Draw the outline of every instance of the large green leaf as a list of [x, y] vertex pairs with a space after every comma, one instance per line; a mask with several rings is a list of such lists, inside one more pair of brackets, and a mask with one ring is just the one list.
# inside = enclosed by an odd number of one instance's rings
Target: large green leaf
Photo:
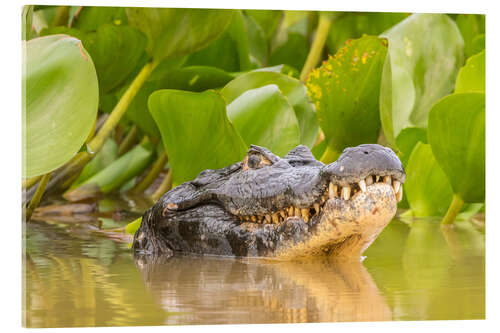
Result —
[[434, 105], [429, 114], [428, 138], [434, 155], [439, 164], [446, 174], [451, 184], [454, 193], [466, 202], [483, 202], [485, 193], [485, 93], [456, 93], [442, 99]]
[[147, 40], [141, 32], [134, 28], [126, 26], [118, 26], [107, 24], [99, 27], [95, 33], [89, 33], [84, 41], [84, 45], [91, 55], [96, 67], [101, 92], [107, 92], [115, 88], [127, 78], [138, 64], [145, 50]]
[[430, 145], [418, 142], [410, 156], [406, 169], [406, 180], [404, 186], [407, 200], [413, 216], [443, 216], [451, 202], [453, 193], [450, 185], [445, 174], [437, 162], [432, 152]]
[[65, 163], [77, 153], [91, 131], [96, 119], [98, 102], [98, 86], [96, 73], [92, 60], [79, 40], [65, 35], [46, 36], [23, 42], [24, 58], [24, 68], [22, 80], [25, 94], [23, 98], [23, 117], [23, 151], [26, 159], [23, 165], [23, 177], [27, 178], [47, 173], [59, 167]]
[[273, 65], [284, 64], [288, 65], [297, 70], [301, 70], [306, 60], [308, 54], [309, 44], [307, 39], [305, 35], [292, 31], [288, 33], [287, 38], [285, 42], [274, 49], [269, 58], [269, 65]]
[[279, 29], [276, 36], [272, 42], [269, 59], [269, 65], [285, 64], [299, 71], [302, 69], [308, 54], [309, 46], [309, 40], [310, 26], [315, 25], [312, 21], [312, 13], [299, 11], [286, 11]]
[[163, 78], [153, 81], [149, 81], [144, 84], [132, 101], [125, 116], [132, 121], [144, 132], [154, 137], [159, 137], [160, 133], [155, 122], [149, 113], [147, 104], [150, 94], [157, 90], [164, 89], [173, 89], [199, 92], [204, 90], [222, 87], [227, 83], [234, 78], [234, 76], [220, 69], [214, 67], [196, 66], [190, 66], [177, 69], [173, 69], [165, 74]]
[[406, 13], [388, 13], [366, 12], [346, 12], [340, 14], [333, 22], [329, 32], [326, 44], [330, 53], [334, 54], [339, 48], [343, 46], [348, 39], [354, 39], [362, 37], [363, 34], [372, 35], [378, 35], [396, 24], [408, 16]]
[[311, 148], [315, 142], [319, 127], [316, 117], [314, 107], [310, 101], [305, 86], [299, 81], [286, 75], [274, 72], [266, 71], [254, 71], [242, 75], [231, 81], [220, 91], [229, 105], [232, 102], [246, 91], [272, 84], [277, 85], [281, 92], [292, 106], [300, 128], [300, 143], [305, 145]]
[[105, 168], [79, 185], [75, 188], [71, 189], [64, 194], [64, 198], [70, 201], [76, 201], [97, 196], [101, 194], [106, 194], [118, 189], [124, 184], [145, 170], [154, 157], [152, 144], [149, 142], [138, 145], [110, 164]]
[[414, 14], [381, 35], [389, 40], [389, 52], [384, 65], [380, 94], [380, 113], [382, 124], [386, 138], [393, 145], [397, 136], [405, 127], [417, 127], [426, 128], [428, 112], [434, 103], [439, 99], [452, 91], [458, 71], [463, 63], [463, 40], [455, 23], [446, 14]]
[[217, 38], [227, 27], [231, 20], [233, 14], [232, 10], [214, 9], [167, 8], [126, 8], [129, 24], [137, 27], [147, 35], [148, 41], [147, 52], [157, 61], [167, 58], [181, 56], [191, 53], [206, 47], [209, 43]]
[[283, 11], [279, 10], [245, 10], [244, 13], [246, 16], [250, 17], [264, 30], [265, 36], [268, 41], [271, 41], [283, 17]]
[[243, 16], [245, 24], [248, 37], [249, 50], [250, 60], [254, 66], [262, 67], [267, 64], [268, 52], [268, 44], [266, 39], [266, 35], [263, 28], [251, 17], [247, 16]]
[[484, 51], [467, 59], [466, 65], [459, 71], [455, 87], [455, 93], [470, 92], [485, 92], [485, 51]]
[[344, 148], [364, 143], [377, 142], [380, 128], [379, 107], [379, 100], [380, 82], [384, 60], [387, 52], [387, 41], [377, 37], [365, 36], [359, 39], [347, 42], [345, 46], [338, 51], [334, 57], [330, 57], [321, 67], [311, 72], [307, 84], [309, 94], [315, 104], [319, 124], [323, 131], [329, 147], [334, 151], [341, 152]]
[[427, 143], [427, 132], [425, 129], [412, 127], [407, 128], [403, 129], [396, 139], [396, 144], [399, 151], [398, 156], [405, 167], [414, 148], [418, 142]]
[[277, 85], [272, 84], [246, 91], [228, 105], [227, 110], [229, 118], [248, 145], [252, 144], [264, 146], [279, 156], [283, 156], [288, 152], [299, 144], [300, 134], [298, 122], [292, 107], [288, 101], [281, 93]]
[[174, 90], [159, 90], [150, 95], [148, 103], [149, 109], [160, 131], [165, 149], [168, 155], [173, 177], [173, 184], [177, 185], [183, 182], [194, 179], [202, 170], [220, 168], [242, 159], [246, 152], [247, 147], [242, 138], [227, 117], [225, 103], [222, 97], [213, 91], [198, 93]]
[[456, 23], [463, 37], [465, 45], [464, 51], [465, 53], [465, 57], [468, 58], [477, 53], [477, 48], [475, 44], [475, 40], [478, 36], [483, 35], [484, 37], [485, 29], [485, 15], [469, 14], [459, 14], [456, 19]]
[[116, 26], [112, 24], [106, 24], [98, 27], [96, 32], [86, 32], [78, 29], [63, 27], [57, 27], [41, 30], [41, 35], [65, 34], [73, 36], [81, 40], [85, 48], [91, 56], [96, 69], [99, 82], [99, 89], [102, 95], [109, 92], [124, 82], [131, 74], [142, 59], [144, 53], [147, 40], [141, 32], [134, 28], [126, 26]]
[[250, 56], [250, 50], [249, 37], [246, 24], [245, 19], [241, 11], [236, 11], [233, 16], [230, 24], [223, 34], [215, 41], [203, 49], [190, 55], [186, 63], [187, 66], [197, 66], [197, 65], [217, 67], [227, 71], [244, 71], [252, 68]]
[[85, 32], [96, 31], [101, 25], [108, 24], [113, 24], [117, 26], [127, 24], [127, 17], [124, 7], [113, 7], [91, 6], [85, 6], [78, 10], [77, 10], [71, 26]]

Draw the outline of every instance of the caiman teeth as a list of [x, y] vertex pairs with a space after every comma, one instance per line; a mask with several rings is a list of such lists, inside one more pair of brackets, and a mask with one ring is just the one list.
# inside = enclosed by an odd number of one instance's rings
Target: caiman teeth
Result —
[[301, 217], [301, 212], [299, 208], [295, 207], [294, 216], [299, 217]]
[[302, 216], [303, 220], [307, 223], [309, 219], [309, 209], [301, 209]]
[[396, 193], [396, 198], [399, 203], [402, 199], [403, 195], [403, 186], [402, 187], [401, 185]]
[[320, 205], [317, 203], [314, 204], [315, 214], [318, 214], [320, 210]]
[[366, 192], [367, 186], [365, 182], [365, 180], [361, 180], [360, 182], [359, 180], [359, 184], [358, 182], [360, 188], [362, 192]]
[[337, 185], [334, 184], [330, 182], [329, 185], [329, 198], [331, 199], [337, 197]]
[[350, 186], [344, 186], [342, 189], [342, 198], [345, 200], [349, 200], [350, 196], [351, 190]]
[[393, 188], [395, 193], [398, 193], [400, 188], [401, 184], [399, 181], [395, 180], [393, 182]]
[[369, 186], [381, 182], [391, 186], [394, 191], [397, 201], [400, 202], [403, 196], [403, 184], [390, 176], [383, 176], [371, 175], [360, 180], [356, 183], [344, 186], [339, 189], [340, 185], [330, 182], [327, 189], [317, 198], [316, 202], [312, 203], [308, 208], [301, 208], [293, 206], [286, 207], [276, 211], [263, 215], [241, 215], [237, 217], [242, 221], [254, 222], [261, 223], [276, 224], [293, 217], [301, 218], [306, 224], [314, 217], [319, 216], [324, 203], [329, 199], [340, 198], [345, 201], [349, 200], [359, 192], [366, 192]]

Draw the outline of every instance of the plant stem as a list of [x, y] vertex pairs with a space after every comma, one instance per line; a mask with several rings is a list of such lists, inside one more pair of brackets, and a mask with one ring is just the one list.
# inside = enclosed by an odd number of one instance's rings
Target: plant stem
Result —
[[33, 213], [33, 212], [39, 204], [43, 195], [45, 191], [46, 186], [51, 177], [51, 173], [50, 173], [43, 175], [37, 188], [35, 193], [28, 206], [26, 209], [26, 213], [25, 217], [27, 222], [29, 221]]
[[137, 129], [136, 125], [133, 125], [123, 140], [120, 144], [118, 151], [118, 156], [120, 156], [127, 152], [137, 141], [138, 137], [137, 136]]
[[446, 213], [446, 214], [441, 222], [442, 225], [448, 225], [453, 224], [457, 215], [458, 215], [464, 203], [464, 202], [458, 195], [454, 194], [453, 197], [452, 201]]
[[326, 164], [332, 163], [334, 161], [340, 156], [340, 153], [330, 148], [331, 147], [327, 145], [327, 146], [323, 154], [320, 159], [320, 161]]
[[153, 182], [164, 167], [168, 159], [164, 150], [154, 163], [149, 171], [145, 177], [130, 190], [136, 193], [144, 192]]
[[133, 99], [146, 80], [150, 75], [152, 71], [156, 66], [158, 62], [148, 62], [142, 69], [122, 96], [106, 121], [102, 126], [100, 130], [94, 138], [89, 142], [88, 147], [92, 152], [97, 153], [102, 147], [104, 143], [128, 108]]
[[305, 82], [310, 72], [315, 68], [321, 57], [321, 54], [323, 49], [331, 26], [332, 20], [332, 16], [325, 13], [319, 13], [319, 19], [318, 26], [314, 40], [301, 72], [300, 77], [301, 82]]
[[154, 202], [158, 201], [164, 193], [171, 189], [172, 185], [172, 174], [171, 169], [169, 169], [167, 175], [166, 175], [158, 189], [155, 191], [151, 197]]
[[42, 177], [42, 175], [38, 176], [36, 176], [31, 178], [23, 179], [22, 182], [22, 189], [29, 188], [37, 183]]

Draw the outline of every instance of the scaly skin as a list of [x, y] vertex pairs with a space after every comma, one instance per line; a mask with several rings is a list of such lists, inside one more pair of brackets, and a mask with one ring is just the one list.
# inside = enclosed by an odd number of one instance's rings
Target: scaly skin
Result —
[[268, 257], [283, 259], [323, 255], [351, 258], [358, 258], [373, 241], [396, 213], [397, 203], [402, 197], [402, 185], [405, 179], [405, 173], [400, 161], [391, 149], [371, 144], [346, 149], [337, 161], [327, 165], [315, 160], [308, 148], [299, 145], [281, 159], [263, 147], [251, 146], [244, 160], [219, 170], [205, 170], [194, 180], [180, 185], [167, 193], [150, 209], [144, 214], [141, 226], [135, 235], [133, 245], [134, 251], [156, 255], [177, 252], [231, 256]]

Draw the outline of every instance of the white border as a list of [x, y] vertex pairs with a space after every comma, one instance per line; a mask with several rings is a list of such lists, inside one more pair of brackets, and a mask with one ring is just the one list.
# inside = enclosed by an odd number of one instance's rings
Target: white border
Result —
[[[170, 1], [152, 0], [147, 1], [125, 0], [80, 1], [69, 0], [65, 1], [34, 1], [40, 4], [131, 6], [223, 8], [286, 9], [353, 11], [432, 12], [461, 13], [482, 13], [487, 15], [487, 165], [487, 258], [487, 294], [486, 321], [445, 321], [346, 323], [275, 325], [234, 325], [141, 327], [140, 330], [153, 331], [166, 330], [180, 332], [201, 331], [224, 332], [285, 329], [294, 332], [309, 330], [331, 331], [332, 330], [373, 332], [428, 331], [456, 330], [479, 331], [493, 331], [491, 327], [499, 327], [498, 287], [499, 279], [497, 259], [500, 217], [496, 205], [499, 199], [498, 192], [500, 177], [496, 174], [500, 167], [498, 162], [500, 126], [498, 96], [499, 59], [498, 44], [498, 37], [500, 17], [494, 6], [494, 1], [480, 0], [469, 1], [435, 0], [404, 1], [392, 0], [373, 1], [367, 0], [331, 1], [309, 0], [305, 1], [267, 0], [238, 1], [218, 0], [203, 1], [199, 0]], [[16, 331], [21, 329], [21, 209], [21, 193], [20, 189], [21, 169], [21, 5], [33, 3], [25, 1], [10, 1], [3, 4], [0, 12], [2, 28], [1, 48], [2, 62], [2, 123], [1, 136], [3, 161], [2, 166], [2, 194], [0, 198], [3, 215], [0, 222], [2, 235], [2, 290], [1, 327]], [[135, 327], [108, 328], [107, 331], [116, 329], [132, 331]]]

